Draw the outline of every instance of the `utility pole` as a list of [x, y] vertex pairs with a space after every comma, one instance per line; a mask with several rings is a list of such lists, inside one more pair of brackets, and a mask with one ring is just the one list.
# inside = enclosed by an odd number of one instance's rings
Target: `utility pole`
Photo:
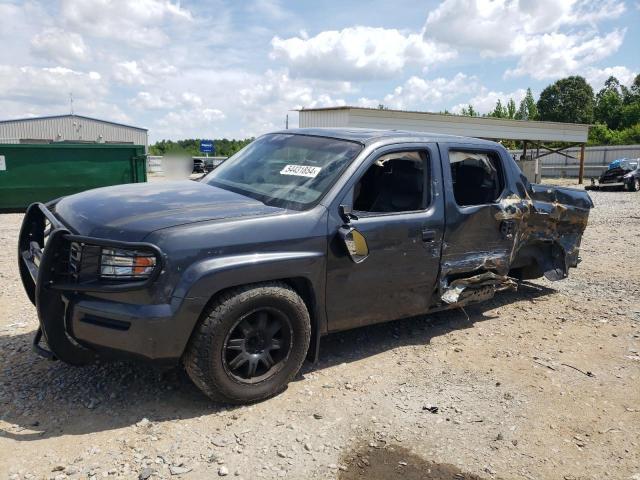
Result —
[[285, 129], [288, 129], [289, 127], [289, 118], [288, 114], [286, 114], [285, 127]]
[[74, 115], [73, 100], [73, 93], [71, 92], [69, 93], [70, 109], [70, 114], [73, 115]]
[[585, 163], [585, 146], [584, 142], [581, 146], [580, 151], [579, 165], [578, 182], [579, 184], [583, 184], [584, 171]]

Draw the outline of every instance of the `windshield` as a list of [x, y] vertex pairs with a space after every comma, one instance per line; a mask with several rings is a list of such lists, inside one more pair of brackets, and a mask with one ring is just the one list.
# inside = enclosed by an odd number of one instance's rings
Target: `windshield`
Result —
[[290, 134], [270, 134], [258, 138], [242, 150], [224, 162], [203, 179], [205, 183], [255, 198], [267, 204], [285, 208], [304, 209], [316, 203], [334, 183], [340, 174], [362, 149], [362, 145], [358, 143], [330, 138]]

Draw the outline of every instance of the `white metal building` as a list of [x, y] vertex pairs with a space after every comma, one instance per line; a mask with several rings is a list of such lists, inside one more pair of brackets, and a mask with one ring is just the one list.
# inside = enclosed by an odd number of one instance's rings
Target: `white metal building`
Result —
[[[561, 155], [574, 161], [579, 183], [583, 182], [584, 168], [584, 150], [588, 137], [589, 125], [541, 121], [529, 121], [487, 117], [475, 117], [424, 112], [367, 108], [361, 107], [341, 106], [337, 107], [303, 109], [299, 110], [299, 127], [345, 127], [379, 129], [405, 130], [472, 137], [494, 140], [516, 140], [523, 141], [524, 148], [521, 153], [523, 160], [532, 160], [536, 163], [528, 176], [538, 182], [541, 176], [540, 159], [552, 154]], [[578, 156], [566, 152], [571, 144], [579, 144]], [[552, 142], [563, 142], [566, 146], [559, 148], [553, 148], [544, 144]], [[524, 171], [529, 170], [523, 163], [521, 167]]]
[[522, 140], [552, 142], [585, 143], [587, 140], [589, 125], [552, 122], [515, 120], [487, 117], [474, 117], [434, 113], [344, 106], [299, 110], [299, 127], [345, 127], [406, 130], [465, 136], [489, 139]]
[[35, 143], [68, 142], [110, 143], [122, 143], [148, 146], [148, 129], [77, 115], [67, 115], [39, 117], [0, 121], [0, 143]]

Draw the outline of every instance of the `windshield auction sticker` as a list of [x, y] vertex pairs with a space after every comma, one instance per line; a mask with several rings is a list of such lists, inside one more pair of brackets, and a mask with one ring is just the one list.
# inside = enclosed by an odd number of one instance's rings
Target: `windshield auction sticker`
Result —
[[315, 178], [321, 170], [321, 167], [310, 166], [300, 165], [286, 165], [280, 172], [280, 174], [285, 175], [301, 176], [304, 177]]

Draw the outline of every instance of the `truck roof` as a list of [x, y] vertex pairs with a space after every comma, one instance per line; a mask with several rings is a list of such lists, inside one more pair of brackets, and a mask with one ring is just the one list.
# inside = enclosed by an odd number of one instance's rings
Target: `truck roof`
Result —
[[299, 128], [283, 130], [272, 133], [281, 133], [319, 136], [359, 142], [359, 143], [368, 144], [386, 139], [390, 143], [397, 141], [443, 142], [456, 142], [471, 143], [489, 145], [495, 145], [496, 142], [475, 138], [437, 133], [397, 130], [372, 129], [360, 128]]

